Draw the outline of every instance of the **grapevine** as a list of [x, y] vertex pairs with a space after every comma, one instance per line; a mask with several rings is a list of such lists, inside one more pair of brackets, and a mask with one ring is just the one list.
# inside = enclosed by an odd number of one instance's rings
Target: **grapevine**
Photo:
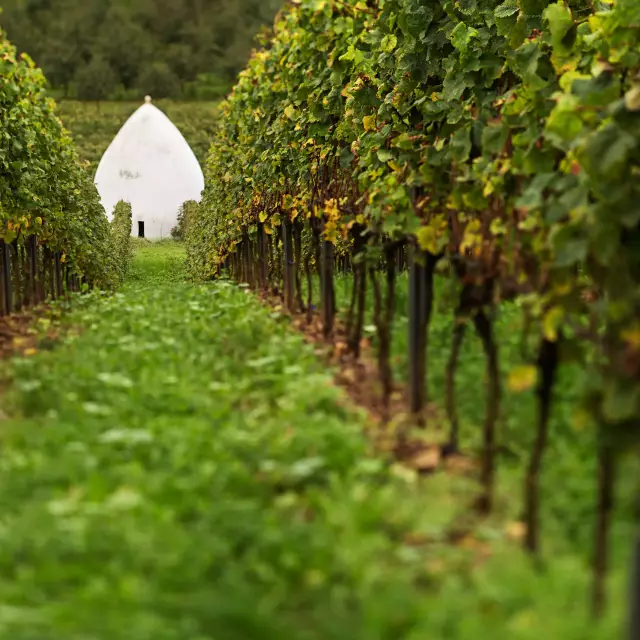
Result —
[[9, 268], [13, 271], [14, 287], [12, 305], [5, 299], [2, 307], [22, 305], [43, 298], [45, 288], [54, 294], [60, 294], [62, 270], [68, 283], [84, 281], [91, 286], [109, 287], [115, 284], [113, 264], [109, 259], [110, 241], [109, 225], [91, 177], [78, 161], [72, 140], [56, 114], [54, 101], [45, 93], [45, 77], [26, 54], [18, 56], [15, 49], [0, 32], [0, 194], [0, 238], [7, 282], [3, 283], [3, 298], [8, 297]]
[[[343, 263], [353, 272], [353, 296], [349, 316], [349, 345], [356, 355], [361, 341], [363, 293], [370, 281], [375, 300], [380, 372], [387, 403], [392, 389], [388, 347], [396, 267], [409, 257], [410, 284], [411, 410], [420, 415], [428, 396], [428, 329], [434, 301], [433, 278], [439, 268], [458, 284], [454, 346], [447, 374], [451, 449], [458, 447], [454, 384], [458, 352], [468, 326], [480, 336], [487, 360], [487, 410], [483, 432], [481, 513], [492, 510], [497, 420], [500, 413], [499, 354], [493, 331], [495, 312], [504, 301], [517, 301], [527, 319], [523, 345], [535, 345], [529, 364], [512, 373], [521, 384], [536, 384], [539, 408], [525, 489], [526, 547], [539, 555], [539, 485], [557, 368], [576, 357], [592, 374], [585, 404], [598, 427], [599, 480], [593, 605], [597, 612], [603, 607], [607, 538], [617, 454], [636, 441], [640, 432], [640, 219], [640, 5], [634, 0], [612, 2], [520, 0], [466, 2], [403, 0], [300, 0], [280, 12], [271, 41], [253, 56], [222, 109], [206, 169], [207, 186], [202, 204], [188, 215], [187, 238], [191, 275], [207, 280], [230, 268], [236, 278], [281, 292], [290, 310], [311, 310], [311, 300], [301, 300], [299, 270], [315, 266], [321, 278], [323, 321], [327, 337], [332, 333], [335, 310], [333, 271]], [[386, 298], [378, 280], [381, 268], [386, 275]]]

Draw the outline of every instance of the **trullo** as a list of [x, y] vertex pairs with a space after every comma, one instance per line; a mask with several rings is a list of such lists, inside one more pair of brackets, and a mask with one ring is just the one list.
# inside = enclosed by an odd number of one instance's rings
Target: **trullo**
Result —
[[195, 155], [178, 129], [163, 112], [151, 104], [151, 98], [147, 96], [144, 104], [127, 121], [111, 143], [101, 160], [95, 178], [95, 182], [109, 220], [117, 202], [123, 200], [131, 204], [133, 214], [132, 235], [155, 239], [169, 237], [172, 228], [177, 225], [177, 217], [182, 204], [190, 200], [200, 201], [204, 185], [203, 173]]

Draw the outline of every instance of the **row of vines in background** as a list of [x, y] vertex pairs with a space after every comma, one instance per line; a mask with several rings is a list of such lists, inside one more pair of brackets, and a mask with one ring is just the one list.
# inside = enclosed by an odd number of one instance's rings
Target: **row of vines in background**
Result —
[[37, 304], [49, 296], [61, 296], [64, 288], [79, 289], [81, 282], [90, 286], [111, 287], [117, 283], [117, 258], [111, 254], [112, 242], [109, 225], [91, 177], [80, 165], [71, 139], [56, 114], [54, 101], [46, 95], [44, 75], [26, 55], [19, 56], [0, 30], [0, 255], [1, 313], [8, 313], [33, 303]]
[[0, 317], [38, 305], [50, 299], [59, 299], [69, 292], [78, 291], [83, 283], [62, 261], [61, 252], [52, 252], [47, 245], [41, 246], [37, 235], [31, 233], [22, 245], [15, 240], [10, 244], [0, 240]]
[[[85, 278], [77, 274], [66, 261], [66, 254], [52, 251], [48, 244], [42, 242], [36, 233], [23, 234], [20, 242], [16, 237], [10, 244], [0, 239], [0, 316], [18, 312], [51, 299], [58, 299], [69, 293], [81, 290], [82, 286], [88, 284]], [[114, 209], [110, 232], [111, 241], [108, 256], [104, 257], [112, 265], [111, 284], [115, 286], [122, 283], [127, 274], [132, 257], [133, 247], [131, 239], [132, 217], [131, 205], [120, 201]]]
[[[410, 410], [422, 415], [428, 396], [428, 338], [437, 269], [450, 275], [458, 293], [450, 312], [455, 316], [453, 346], [447, 374], [451, 450], [458, 448], [454, 377], [461, 346], [470, 328], [478, 334], [485, 352], [487, 377], [479, 508], [484, 514], [492, 510], [497, 445], [496, 426], [501, 404], [500, 359], [493, 326], [499, 305], [515, 300], [524, 314], [523, 352], [530, 353], [528, 363], [511, 372], [521, 385], [537, 386], [538, 409], [525, 483], [526, 549], [539, 557], [540, 477], [549, 436], [549, 421], [559, 365], [579, 361], [591, 374], [584, 405], [597, 434], [597, 499], [593, 607], [597, 614], [603, 610], [615, 474], [620, 454], [638, 443], [640, 427], [640, 4], [635, 0], [602, 1], [482, 0], [471, 2], [400, 0], [301, 0], [284, 8], [276, 21], [273, 38], [262, 43], [224, 104], [206, 168], [207, 185], [201, 206], [190, 208], [186, 223], [189, 268], [195, 277], [212, 278], [229, 268], [237, 279], [281, 291], [289, 309], [313, 311], [311, 280], [320, 275], [322, 317], [327, 337], [333, 332], [335, 311], [334, 270], [338, 268], [353, 272], [351, 305], [347, 311], [349, 346], [357, 356], [361, 340], [366, 290], [372, 287], [381, 379], [387, 403], [394, 388], [389, 360], [396, 274], [406, 264], [409, 271]], [[309, 296], [303, 300], [302, 283], [308, 281]]]

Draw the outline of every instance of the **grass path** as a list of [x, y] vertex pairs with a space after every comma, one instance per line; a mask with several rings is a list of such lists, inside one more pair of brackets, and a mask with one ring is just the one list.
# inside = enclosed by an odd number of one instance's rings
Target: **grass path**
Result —
[[536, 574], [516, 547], [508, 543], [502, 525], [490, 523], [472, 539], [456, 546], [446, 543], [446, 531], [464, 506], [470, 490], [467, 482], [440, 473], [424, 485], [368, 456], [363, 417], [346, 407], [313, 353], [282, 319], [227, 282], [199, 286], [182, 283], [181, 249], [169, 243], [139, 250], [129, 282], [115, 297], [92, 295], [77, 300], [66, 319], [66, 338], [55, 349], [12, 361], [7, 375], [14, 380], [2, 403], [9, 418], [0, 423], [0, 640], [479, 640], [611, 638], [618, 628], [622, 605], [597, 628], [587, 619], [585, 602], [574, 595], [585, 593], [589, 573], [578, 558], [563, 556], [545, 574]]

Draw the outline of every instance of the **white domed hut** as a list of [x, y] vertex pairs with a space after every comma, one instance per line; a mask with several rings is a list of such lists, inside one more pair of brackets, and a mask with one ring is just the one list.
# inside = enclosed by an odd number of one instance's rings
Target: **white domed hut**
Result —
[[156, 240], [168, 237], [173, 227], [177, 225], [177, 217], [182, 204], [191, 200], [200, 201], [204, 185], [203, 173], [196, 157], [181, 133], [164, 113], [151, 104], [151, 98], [147, 97], [144, 104], [129, 119], [116, 136], [100, 161], [95, 179], [96, 186], [109, 219], [116, 204], [121, 200], [131, 204], [133, 216], [132, 235]]

